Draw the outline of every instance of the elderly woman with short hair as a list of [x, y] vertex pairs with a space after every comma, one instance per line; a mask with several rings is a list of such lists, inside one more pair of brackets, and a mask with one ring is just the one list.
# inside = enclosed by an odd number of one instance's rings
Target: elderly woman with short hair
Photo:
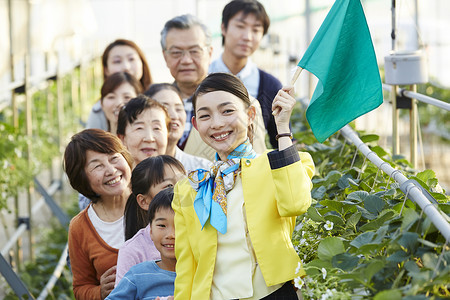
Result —
[[72, 187], [80, 193], [92, 200], [91, 204], [72, 219], [69, 229], [69, 254], [71, 262], [73, 277], [73, 288], [76, 299], [104, 299], [114, 287], [118, 249], [124, 242], [124, 232], [123, 217], [125, 204], [130, 192], [131, 167], [133, 163], [133, 159], [121, 142], [119, 138], [112, 134], [98, 129], [87, 129], [73, 136], [65, 151], [64, 158], [64, 167]]

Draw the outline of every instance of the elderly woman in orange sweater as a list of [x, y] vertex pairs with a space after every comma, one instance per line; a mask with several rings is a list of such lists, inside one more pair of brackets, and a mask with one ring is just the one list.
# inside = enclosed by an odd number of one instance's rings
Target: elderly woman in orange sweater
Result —
[[73, 136], [65, 151], [64, 158], [64, 167], [72, 187], [80, 193], [92, 200], [91, 204], [72, 219], [69, 229], [69, 254], [71, 262], [73, 277], [73, 288], [76, 299], [105, 299], [114, 287], [118, 249], [124, 242], [124, 232], [123, 217], [126, 201], [130, 194], [129, 186], [131, 175], [132, 158], [117, 136], [99, 129], [87, 129]]

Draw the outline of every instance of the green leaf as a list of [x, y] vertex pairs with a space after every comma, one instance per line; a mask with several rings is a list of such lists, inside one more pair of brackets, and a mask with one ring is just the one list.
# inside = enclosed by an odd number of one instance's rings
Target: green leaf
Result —
[[424, 295], [409, 295], [411, 296], [406, 296], [402, 299], [405, 300], [429, 300], [430, 298]]
[[371, 147], [371, 150], [376, 153], [379, 157], [383, 157], [389, 154], [381, 147], [379, 146], [373, 146], [375, 147]]
[[332, 209], [336, 211], [336, 212], [340, 212], [343, 206], [343, 203], [341, 201], [331, 200], [323, 200], [319, 202], [322, 205]]
[[326, 194], [327, 189], [323, 186], [318, 187], [320, 188], [314, 189], [312, 190], [311, 195], [313, 198], [318, 200], [323, 199], [325, 194]]
[[395, 263], [399, 263], [404, 261], [408, 259], [409, 257], [409, 255], [404, 251], [400, 250], [398, 251], [397, 251], [393, 254], [387, 257], [387, 261], [390, 261]]
[[418, 242], [418, 234], [414, 232], [404, 232], [400, 237], [397, 242], [411, 253], [412, 252], [417, 248]]
[[374, 255], [384, 247], [385, 245], [381, 243], [370, 243], [372, 244], [367, 244], [363, 245], [358, 249], [358, 253], [365, 254], [369, 254]]
[[315, 207], [309, 207], [307, 212], [307, 216], [313, 220], [313, 221], [318, 222], [326, 222], [325, 218], [319, 213]]
[[387, 225], [383, 226], [381, 226], [376, 232], [376, 238], [371, 242], [376, 243], [381, 243], [384, 238], [387, 238], [386, 233], [388, 232], [389, 226]]
[[419, 219], [419, 215], [414, 209], [408, 208], [404, 208], [403, 213], [403, 218], [401, 228], [401, 230], [406, 231]]
[[309, 276], [321, 273], [321, 268], [330, 269], [332, 268], [332, 265], [330, 261], [326, 261], [319, 259], [315, 259], [310, 262], [306, 264], [303, 266], [305, 271]]
[[363, 231], [375, 230], [379, 228], [383, 225], [389, 220], [396, 216], [396, 213], [392, 210], [385, 210], [381, 212], [381, 213], [376, 219], [365, 224], [360, 227], [360, 230]]
[[416, 176], [417, 178], [426, 183], [431, 179], [435, 179], [436, 177], [436, 175], [434, 171], [428, 169], [418, 173]]
[[336, 237], [327, 237], [320, 242], [318, 248], [318, 256], [320, 259], [330, 261], [334, 255], [336, 255], [345, 252], [344, 245], [341, 239], [340, 239]]
[[[423, 263], [424, 267], [429, 269], [433, 270], [436, 268], [438, 260], [438, 256], [436, 254], [432, 253], [425, 253], [423, 256]], [[441, 263], [439, 267], [441, 268], [445, 266]]]
[[353, 176], [351, 174], [347, 173], [348, 174], [344, 174], [338, 181], [337, 184], [339, 188], [344, 189], [350, 187], [349, 179], [353, 179]]
[[356, 205], [357, 209], [362, 213], [362, 217], [366, 218], [364, 219], [372, 220], [377, 218], [377, 215], [371, 213], [365, 209], [365, 208], [358, 205]]
[[420, 273], [420, 270], [416, 263], [413, 261], [409, 261], [407, 262], [406, 262], [404, 266], [406, 270], [410, 273]]
[[364, 200], [364, 208], [371, 213], [376, 214], [380, 213], [383, 209], [385, 205], [385, 202], [379, 197], [372, 195], [368, 195]]
[[359, 221], [361, 217], [361, 212], [358, 211], [350, 216], [347, 220], [347, 227], [354, 228], [355, 228]]
[[331, 214], [324, 215], [325, 219], [330, 221], [334, 223], [336, 225], [342, 226], [344, 225], [344, 221], [343, 221], [342, 217], [341, 217], [337, 215], [333, 214], [329, 213]]
[[369, 282], [375, 274], [379, 271], [384, 268], [385, 263], [383, 261], [379, 260], [375, 260], [372, 262], [363, 270], [362, 274], [365, 278], [367, 283], [368, 282]]
[[367, 142], [377, 141], [379, 140], [379, 136], [374, 134], [369, 134], [367, 135], [361, 136], [360, 139], [361, 139], [363, 143], [369, 143]]
[[373, 299], [376, 300], [400, 300], [402, 299], [402, 295], [401, 291], [397, 289], [396, 290], [392, 290], [392, 289], [390, 290], [385, 290], [381, 292], [377, 293]]
[[369, 193], [364, 191], [356, 191], [354, 192], [353, 192], [347, 196], [347, 200], [355, 200], [359, 202], [365, 201], [364, 200], [368, 195], [369, 197]]
[[335, 255], [332, 259], [332, 263], [333, 267], [338, 268], [344, 271], [350, 271], [355, 268], [358, 264], [359, 258], [356, 256], [352, 255], [348, 253], [342, 253]]
[[350, 245], [355, 246], [353, 247], [359, 248], [364, 245], [369, 244], [371, 243], [375, 235], [375, 232], [369, 231], [370, 232], [365, 232], [356, 237], [353, 241], [350, 242]]

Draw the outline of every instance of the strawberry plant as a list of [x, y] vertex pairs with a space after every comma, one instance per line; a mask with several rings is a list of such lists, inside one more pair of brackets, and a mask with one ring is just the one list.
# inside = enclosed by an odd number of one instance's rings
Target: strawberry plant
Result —
[[[345, 143], [343, 139], [332, 137], [325, 144], [313, 143], [306, 146], [301, 142], [313, 140], [309, 130], [296, 136], [302, 150], [310, 153], [316, 165], [316, 173], [312, 181], [314, 186], [312, 190], [313, 204], [305, 214], [299, 218], [293, 238], [293, 242], [303, 263], [307, 275], [303, 278], [297, 277], [294, 283], [301, 289], [305, 299], [356, 299], [360, 298], [391, 299], [437, 299], [450, 296], [450, 250], [444, 238], [437, 230], [418, 205], [407, 199], [397, 183], [358, 153], [356, 147]], [[387, 151], [376, 145], [378, 139], [377, 135], [367, 135], [360, 138], [371, 145], [371, 149], [392, 166], [400, 170], [410, 178], [414, 179], [430, 192], [438, 202], [437, 206], [448, 217], [450, 210], [449, 198], [440, 187], [433, 171], [426, 170], [415, 175], [406, 160], [402, 156], [390, 157]]]

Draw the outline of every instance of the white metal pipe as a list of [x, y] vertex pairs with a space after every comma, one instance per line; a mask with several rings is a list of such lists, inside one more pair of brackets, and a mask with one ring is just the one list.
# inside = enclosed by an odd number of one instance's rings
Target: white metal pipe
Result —
[[51, 277], [37, 299], [38, 300], [45, 300], [47, 296], [52, 289], [59, 278], [65, 266], [67, 261], [68, 243], [66, 243], [65, 247], [61, 255], [57, 265], [54, 270]]
[[[8, 253], [10, 249], [14, 246], [16, 242], [27, 229], [27, 225], [26, 224], [22, 224], [18, 226], [16, 230], [1, 251], [1, 253], [5, 258]], [[32, 208], [32, 211], [31, 211], [33, 215], [40, 211], [40, 210], [45, 203], [45, 201], [44, 197], [41, 197], [35, 204]], [[59, 182], [55, 182], [49, 187], [48, 191], [48, 195], [52, 195], [58, 190], [59, 186]]]
[[[450, 241], [450, 225], [441, 214], [439, 210], [424, 196], [419, 188], [412, 183], [408, 183], [406, 187], [408, 197], [419, 205], [423, 211], [430, 219], [436, 227], [446, 239], [448, 241]], [[342, 135], [353, 143], [357, 148], [360, 151], [373, 163], [400, 184], [402, 184], [408, 180], [400, 171], [393, 168], [386, 162], [381, 159], [375, 152], [371, 151], [369, 147], [363, 143], [350, 126], [347, 125], [340, 130]]]
[[[397, 94], [400, 95], [404, 94], [403, 95], [409, 98], [418, 100], [418, 101], [433, 105], [437, 107], [442, 108], [448, 111], [450, 111], [450, 103], [445, 102], [425, 95], [418, 93], [413, 92], [403, 89], [399, 89]], [[382, 89], [391, 92], [391, 87], [393, 86], [386, 84], [382, 84]]]
[[428, 96], [424, 95], [414, 92], [402, 89], [398, 91], [400, 95], [402, 94], [407, 97], [412, 99], [416, 99], [419, 101], [436, 106], [437, 107], [450, 111], [450, 103], [447, 103]]

